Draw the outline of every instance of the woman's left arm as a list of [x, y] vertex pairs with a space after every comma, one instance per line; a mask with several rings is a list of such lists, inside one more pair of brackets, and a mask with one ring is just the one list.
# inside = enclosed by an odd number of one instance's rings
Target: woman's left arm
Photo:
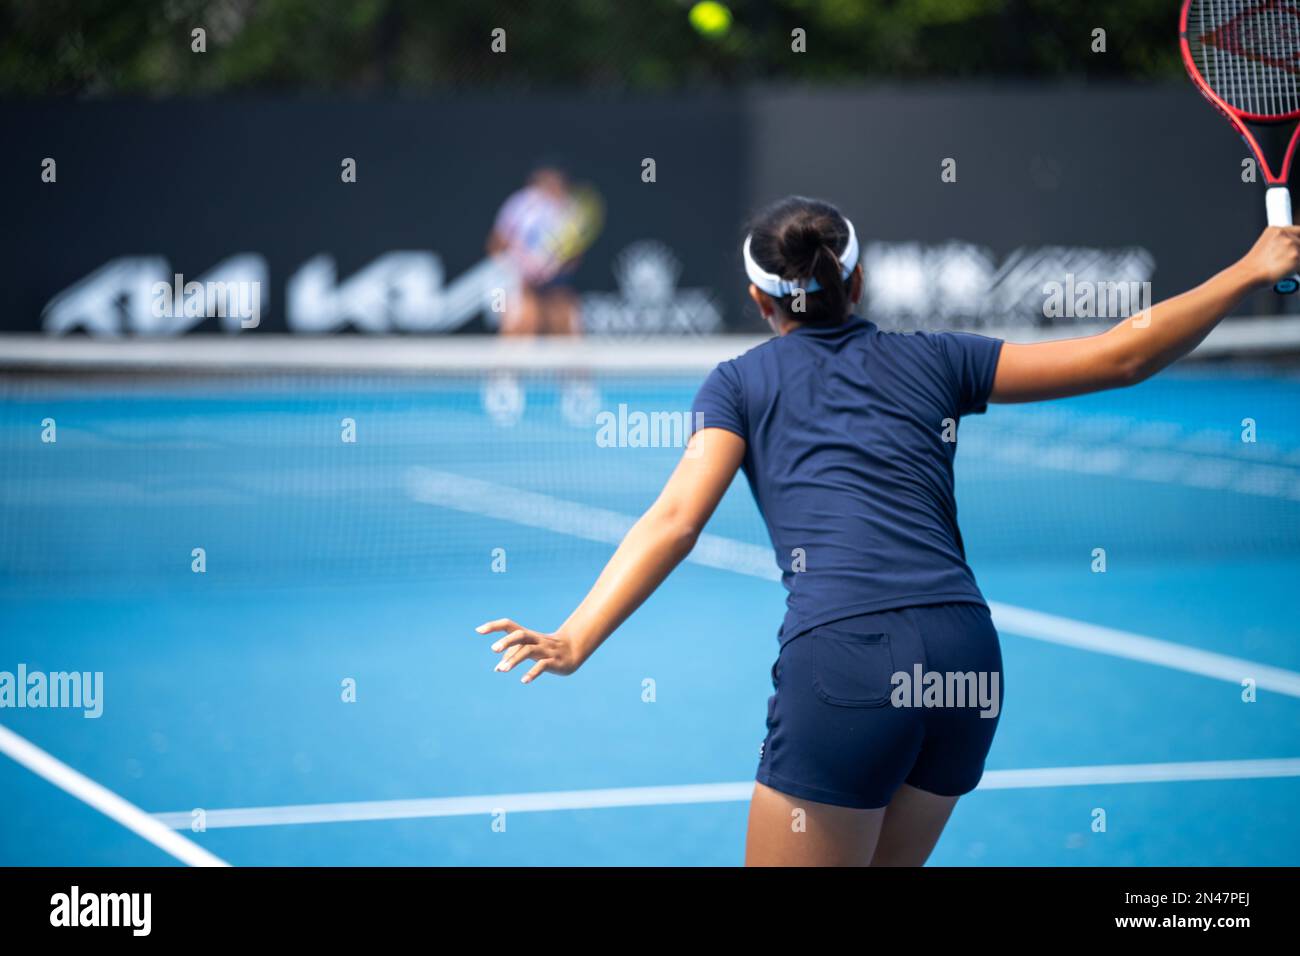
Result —
[[656, 501], [629, 531], [584, 600], [557, 631], [549, 634], [524, 628], [508, 617], [491, 621], [476, 628], [480, 634], [508, 632], [491, 646], [494, 651], [504, 654], [495, 669], [504, 672], [527, 660], [537, 661], [521, 680], [527, 684], [546, 671], [562, 675], [571, 674], [649, 597], [693, 548], [699, 535], [731, 483], [744, 456], [745, 442], [740, 436], [721, 428], [705, 428], [692, 435], [688, 448]]

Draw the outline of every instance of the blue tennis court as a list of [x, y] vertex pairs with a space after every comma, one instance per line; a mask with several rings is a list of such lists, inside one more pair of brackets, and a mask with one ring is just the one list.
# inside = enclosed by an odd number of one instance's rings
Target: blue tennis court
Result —
[[[0, 755], [0, 865], [173, 864], [179, 860], [125, 817], [100, 812], [53, 780], [92, 781], [231, 865], [734, 865], [742, 859], [747, 790], [757, 761], [784, 598], [747, 487], [738, 478], [695, 554], [579, 674], [526, 686], [500, 673], [475, 625], [499, 615], [551, 630], [572, 610], [631, 521], [653, 500], [680, 449], [599, 446], [592, 420], [597, 408], [685, 413], [702, 374], [595, 373], [281, 374], [192, 377], [7, 377], [0, 393], [0, 672], [103, 674], [100, 717], [71, 706], [0, 709], [9, 757], [17, 738], [51, 758], [42, 771]], [[1295, 601], [1300, 562], [1300, 380], [1292, 368], [1191, 363], [1134, 389], [1033, 406], [999, 407], [962, 423], [957, 485], [967, 551], [1003, 634], [1006, 707], [982, 788], [962, 801], [931, 862], [940, 865], [1295, 865], [1300, 854], [1300, 644]]]

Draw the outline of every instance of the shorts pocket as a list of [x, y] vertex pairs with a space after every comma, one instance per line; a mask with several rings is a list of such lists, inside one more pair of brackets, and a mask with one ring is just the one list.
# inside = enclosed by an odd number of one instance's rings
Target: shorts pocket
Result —
[[892, 690], [892, 676], [895, 671], [890, 636], [886, 633], [858, 633], [823, 626], [810, 633], [813, 653], [814, 689], [820, 700], [838, 706], [869, 707], [882, 706], [888, 701]]

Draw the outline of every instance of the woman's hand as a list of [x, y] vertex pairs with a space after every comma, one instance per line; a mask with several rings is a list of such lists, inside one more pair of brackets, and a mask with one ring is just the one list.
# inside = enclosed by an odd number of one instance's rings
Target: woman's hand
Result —
[[494, 670], [507, 673], [523, 661], [532, 660], [538, 662], [521, 678], [521, 683], [528, 684], [546, 671], [562, 676], [574, 673], [585, 659], [579, 652], [572, 640], [558, 633], [548, 634], [524, 628], [510, 619], [498, 619], [479, 626], [476, 630], [480, 635], [506, 631], [506, 635], [495, 642], [490, 649], [503, 655]]
[[1256, 284], [1269, 285], [1300, 272], [1300, 227], [1267, 227], [1253, 246], [1242, 259], [1240, 264]]

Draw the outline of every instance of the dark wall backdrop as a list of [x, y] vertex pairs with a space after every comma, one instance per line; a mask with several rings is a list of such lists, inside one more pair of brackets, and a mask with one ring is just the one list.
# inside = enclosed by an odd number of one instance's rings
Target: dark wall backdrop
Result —
[[[259, 252], [268, 259], [271, 302], [258, 331], [283, 331], [284, 281], [316, 253], [332, 254], [342, 280], [383, 253], [399, 250], [433, 250], [452, 279], [483, 258], [485, 241], [500, 204], [538, 162], [558, 160], [604, 195], [607, 223], [575, 277], [584, 290], [613, 289], [612, 261], [630, 243], [649, 238], [667, 241], [681, 264], [680, 286], [717, 287], [728, 277], [742, 194], [743, 115], [736, 102], [697, 97], [624, 103], [569, 97], [464, 97], [443, 100], [255, 99], [77, 102], [67, 101], [0, 106], [0, 127], [10, 131], [1, 179], [9, 228], [0, 232], [0, 280], [7, 291], [3, 328], [33, 330], [49, 297], [116, 256], [162, 254], [189, 279], [237, 252]], [[58, 160], [58, 183], [40, 182], [39, 165], [47, 155]], [[358, 160], [357, 183], [340, 182], [342, 158]], [[656, 159], [658, 182], [641, 182], [641, 160]]]
[[[1055, 246], [1146, 250], [1156, 297], [1190, 286], [1244, 251], [1263, 224], [1263, 187], [1240, 181], [1245, 148], [1187, 84], [1170, 85], [1040, 89], [954, 85], [831, 92], [752, 91], [742, 94], [611, 98], [592, 95], [483, 94], [428, 99], [252, 98], [11, 102], [0, 104], [0, 125], [6, 132], [0, 164], [5, 229], [0, 230], [0, 280], [6, 293], [0, 329], [34, 332], [51, 297], [117, 256], [155, 254], [190, 278], [238, 252], [259, 252], [269, 263], [269, 297], [258, 332], [283, 331], [284, 282], [310, 257], [326, 252], [335, 258], [341, 280], [388, 251], [431, 250], [441, 257], [449, 280], [482, 259], [484, 238], [500, 204], [540, 159], [556, 157], [605, 196], [607, 225], [576, 276], [580, 290], [613, 291], [615, 261], [631, 244], [648, 239], [663, 243], [681, 265], [677, 286], [710, 291], [729, 329], [756, 331], [759, 323], [744, 301], [739, 249], [743, 220], [758, 204], [794, 191], [836, 200], [857, 223], [864, 241], [934, 245], [960, 239], [986, 249], [996, 265], [1024, 247]], [[46, 155], [58, 160], [58, 184], [41, 183], [40, 162]], [[340, 183], [341, 158], [358, 159], [358, 183]], [[941, 183], [940, 162], [947, 156], [957, 160], [957, 183]], [[641, 182], [642, 158], [657, 162], [657, 183]], [[1284, 306], [1264, 295], [1246, 308], [1259, 313]]]
[[[988, 245], [1001, 256], [1024, 244], [1059, 244], [1100, 247], [1145, 246], [1155, 256], [1154, 292], [1164, 296], [1196, 283], [1244, 252], [1265, 224], [1262, 184], [1242, 182], [1242, 161], [1250, 155], [1243, 143], [1186, 81], [1164, 85], [1096, 85], [1052, 88], [978, 85], [881, 89], [866, 92], [766, 93], [754, 98], [749, 129], [761, 147], [748, 152], [753, 162], [753, 200], [760, 203], [790, 192], [810, 191], [838, 198], [847, 214], [866, 225], [861, 230], [883, 240], [937, 242], [956, 237]], [[957, 159], [957, 183], [942, 183], [939, 174], [942, 157]], [[1259, 308], [1276, 304], [1265, 298]]]

